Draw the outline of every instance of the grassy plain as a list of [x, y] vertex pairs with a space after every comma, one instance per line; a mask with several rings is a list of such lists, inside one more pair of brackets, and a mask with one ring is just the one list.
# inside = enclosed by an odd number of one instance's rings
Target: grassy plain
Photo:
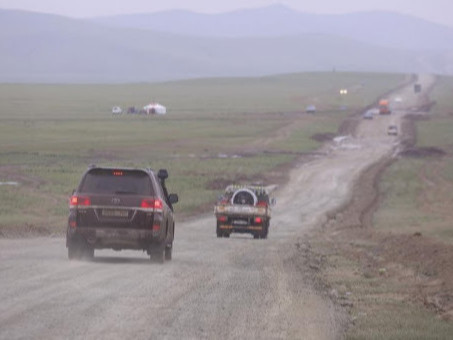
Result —
[[[260, 181], [268, 185], [266, 174], [290, 163], [301, 154], [316, 149], [320, 144], [311, 138], [316, 133], [335, 133], [340, 123], [348, 116], [377, 99], [379, 95], [396, 86], [404, 80], [404, 75], [333, 73], [305, 73], [258, 78], [204, 79], [154, 84], [92, 85], [46, 85], [0, 84], [0, 182], [17, 181], [18, 186], [0, 185], [0, 231], [5, 235], [14, 235], [16, 231], [27, 230], [61, 234], [65, 229], [68, 197], [88, 165], [168, 168], [170, 175], [168, 185], [171, 191], [179, 193], [180, 201], [176, 207], [178, 217], [209, 210], [224, 183], [240, 181]], [[126, 108], [132, 106], [140, 107], [152, 101], [157, 101], [167, 106], [168, 115], [147, 117], [134, 115], [111, 116], [111, 108], [116, 105]], [[318, 112], [314, 115], [304, 114], [304, 108], [311, 104], [317, 105]], [[340, 96], [339, 88], [349, 88], [348, 96]], [[284, 178], [285, 173], [279, 173], [277, 177]]]
[[[440, 319], [435, 313], [424, 306], [418, 301], [414, 299], [413, 294], [416, 288], [412, 283], [413, 272], [401, 266], [388, 267], [380, 274], [375, 273], [372, 269], [367, 267], [357, 259], [346, 258], [342, 256], [333, 256], [328, 260], [331, 264], [326, 274], [333, 287], [337, 287], [340, 304], [350, 303], [351, 324], [345, 337], [349, 340], [384, 340], [388, 339], [407, 340], [419, 339], [444, 340], [450, 339], [453, 329], [453, 324]], [[362, 243], [359, 247], [372, 252], [374, 248], [371, 244]], [[393, 272], [400, 272], [396, 276]]]

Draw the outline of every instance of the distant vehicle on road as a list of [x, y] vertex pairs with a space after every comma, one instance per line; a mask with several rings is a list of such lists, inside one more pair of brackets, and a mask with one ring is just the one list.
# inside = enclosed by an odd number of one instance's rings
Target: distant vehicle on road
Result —
[[397, 136], [398, 134], [398, 127], [395, 125], [389, 125], [387, 130], [387, 134], [390, 135]]
[[151, 260], [162, 263], [166, 260], [171, 260], [172, 254], [175, 225], [172, 204], [178, 202], [178, 196], [174, 194], [168, 194], [165, 183], [169, 173], [165, 169], [159, 170], [157, 175], [150, 169], [105, 168], [92, 166], [85, 172], [77, 188], [70, 199], [69, 212], [66, 240], [69, 259], [93, 258], [95, 249], [111, 249], [119, 251], [125, 249], [143, 250], [147, 252]]
[[394, 98], [395, 103], [399, 103], [403, 102], [403, 101], [402, 97], [398, 97], [400, 96]]
[[385, 99], [383, 99], [379, 101], [379, 113], [382, 115], [390, 114], [391, 112], [389, 104], [389, 101]]
[[312, 114], [316, 113], [316, 106], [314, 105], [310, 105], [306, 107], [306, 113], [310, 113]]
[[255, 239], [263, 239], [267, 238], [270, 226], [271, 212], [271, 205], [275, 204], [275, 200], [269, 198], [269, 194], [265, 188], [260, 186], [244, 185], [230, 185], [225, 190], [224, 194], [220, 196], [214, 210], [217, 222], [216, 233], [218, 237], [229, 237], [231, 233], [251, 233]]
[[374, 112], [371, 110], [367, 110], [363, 115], [362, 117], [365, 119], [373, 119], [374, 115]]

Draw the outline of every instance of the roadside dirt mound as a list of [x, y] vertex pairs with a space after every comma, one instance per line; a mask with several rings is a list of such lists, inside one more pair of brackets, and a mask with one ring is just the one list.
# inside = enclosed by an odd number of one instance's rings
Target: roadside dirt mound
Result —
[[413, 148], [408, 148], [399, 153], [402, 157], [418, 158], [437, 157], [441, 157], [446, 155], [445, 151], [439, 148], [435, 147], [421, 147], [419, 148], [415, 147], [411, 147]]
[[336, 136], [334, 133], [320, 133], [313, 135], [311, 138], [316, 141], [321, 143], [326, 142], [333, 140]]
[[338, 135], [350, 135], [354, 136], [361, 121], [354, 116], [351, 117], [349, 117], [343, 121], [338, 130]]
[[430, 101], [428, 100], [430, 99], [426, 100], [425, 104], [422, 105], [418, 107], [418, 110], [421, 112], [430, 112], [433, 106], [436, 105], [436, 101]]

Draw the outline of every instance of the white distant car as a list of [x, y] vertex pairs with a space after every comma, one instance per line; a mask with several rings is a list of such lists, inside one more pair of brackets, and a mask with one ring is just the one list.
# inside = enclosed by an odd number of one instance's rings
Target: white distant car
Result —
[[389, 125], [387, 130], [387, 134], [390, 135], [397, 136], [398, 134], [398, 127], [395, 125]]
[[118, 114], [122, 114], [123, 110], [122, 111], [121, 107], [117, 106], [114, 106], [112, 109], [112, 114], [116, 115]]

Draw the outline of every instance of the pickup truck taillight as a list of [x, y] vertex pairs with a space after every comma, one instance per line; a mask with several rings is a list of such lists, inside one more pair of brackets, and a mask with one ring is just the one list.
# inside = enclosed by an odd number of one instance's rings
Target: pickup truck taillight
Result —
[[91, 201], [89, 197], [85, 196], [72, 195], [70, 199], [70, 204], [69, 202], [70, 207], [83, 206], [89, 206], [91, 205]]
[[159, 199], [149, 198], [147, 198], [142, 200], [141, 205], [142, 208], [146, 208], [150, 209], [161, 210], [163, 209], [163, 202]]
[[261, 217], [255, 217], [254, 220], [255, 224], [262, 224], [263, 221]]
[[219, 222], [226, 222], [227, 220], [227, 216], [218, 216], [218, 218], [217, 218]]
[[267, 207], [268, 205], [268, 203], [264, 201], [259, 201], [256, 205], [256, 206], [263, 207]]

